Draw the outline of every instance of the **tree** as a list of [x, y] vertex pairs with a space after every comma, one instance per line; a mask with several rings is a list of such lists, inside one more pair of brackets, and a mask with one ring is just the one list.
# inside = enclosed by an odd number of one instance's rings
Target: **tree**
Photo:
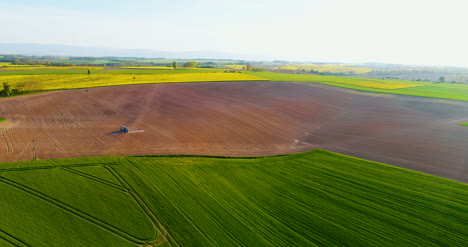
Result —
[[245, 70], [248, 71], [252, 71], [253, 67], [249, 64], [248, 63], [245, 67]]
[[184, 65], [184, 67], [189, 68], [195, 68], [197, 67], [197, 63], [192, 61], [188, 61], [190, 62], [186, 62]]
[[444, 83], [445, 81], [445, 77], [441, 76], [439, 79], [439, 82]]
[[172, 66], [175, 70], [177, 67], [177, 62], [175, 61], [173, 61]]
[[5, 82], [3, 82], [4, 91], [3, 89], [2, 93], [2, 97], [3, 96], [7, 97], [11, 95], [11, 89], [9, 84]]

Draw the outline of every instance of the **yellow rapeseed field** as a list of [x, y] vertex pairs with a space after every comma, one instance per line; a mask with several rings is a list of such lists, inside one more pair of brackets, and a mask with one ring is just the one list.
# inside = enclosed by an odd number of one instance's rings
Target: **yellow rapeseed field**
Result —
[[0, 70], [103, 70], [104, 68], [105, 67], [95, 66], [52, 66], [36, 65], [30, 66], [32, 65], [4, 65], [3, 68], [0, 64]]
[[238, 73], [181, 73], [179, 74], [112, 74], [68, 75], [10, 75], [0, 76], [0, 81], [7, 82], [14, 88], [25, 91], [33, 91], [82, 88], [118, 85], [140, 84], [157, 83], [192, 82], [217, 81], [240, 81], [265, 80], [265, 79], [250, 75]]
[[[119, 69], [145, 69], [162, 70], [174, 70], [174, 68], [172, 67], [153, 66], [147, 66], [149, 67], [119, 67]], [[181, 67], [177, 67], [177, 70], [220, 70], [222, 69], [212, 68], [195, 68]]]

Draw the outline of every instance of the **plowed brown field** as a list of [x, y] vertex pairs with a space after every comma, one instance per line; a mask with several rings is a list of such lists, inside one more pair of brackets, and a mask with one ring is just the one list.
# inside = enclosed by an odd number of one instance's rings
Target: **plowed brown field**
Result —
[[[39, 159], [109, 155], [179, 154], [247, 156], [272, 155], [303, 151], [319, 147], [341, 153], [420, 171], [466, 182], [468, 181], [468, 128], [455, 124], [468, 121], [468, 103], [417, 97], [367, 93], [309, 83], [269, 82], [223, 82], [217, 83], [163, 84], [120, 86], [61, 91], [18, 97], [0, 99], [0, 117], [9, 119], [0, 124], [0, 162], [24, 160], [31, 160], [35, 153]], [[122, 125], [135, 129], [145, 129], [139, 133], [115, 134]]]

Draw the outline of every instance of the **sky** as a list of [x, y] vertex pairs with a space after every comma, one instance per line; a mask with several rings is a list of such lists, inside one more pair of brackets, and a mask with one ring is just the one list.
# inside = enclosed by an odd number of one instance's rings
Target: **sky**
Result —
[[276, 0], [181, 0], [174, 1], [146, 0], [121, 1], [117, 0], [86, 0], [74, 1], [52, 0], [0, 0], [0, 43], [23, 43], [56, 44], [97, 47], [148, 49], [162, 51], [215, 51], [245, 54], [259, 54], [278, 59], [323, 62], [375, 62], [404, 64], [468, 66], [468, 1], [464, 0]]

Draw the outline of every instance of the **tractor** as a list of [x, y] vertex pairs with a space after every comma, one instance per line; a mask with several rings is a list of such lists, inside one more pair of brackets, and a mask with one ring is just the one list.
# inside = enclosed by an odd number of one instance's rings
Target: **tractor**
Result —
[[120, 129], [120, 131], [124, 133], [128, 133], [129, 131], [129, 130], [126, 126], [122, 126]]

